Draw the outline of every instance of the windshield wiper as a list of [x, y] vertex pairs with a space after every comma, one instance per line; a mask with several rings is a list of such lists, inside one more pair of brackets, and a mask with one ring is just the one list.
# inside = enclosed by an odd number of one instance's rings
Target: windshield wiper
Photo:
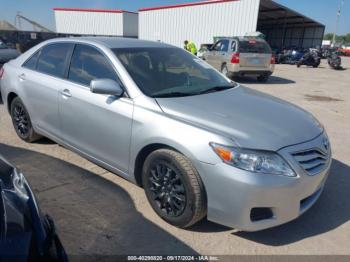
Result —
[[235, 85], [229, 85], [227, 86], [216, 86], [203, 91], [196, 93], [199, 94], [204, 94], [216, 92], [225, 90], [230, 89], [235, 87]]
[[151, 97], [155, 98], [159, 98], [176, 97], [182, 97], [195, 95], [197, 93], [193, 93], [177, 92], [172, 92], [168, 93], [160, 94], [155, 94]]

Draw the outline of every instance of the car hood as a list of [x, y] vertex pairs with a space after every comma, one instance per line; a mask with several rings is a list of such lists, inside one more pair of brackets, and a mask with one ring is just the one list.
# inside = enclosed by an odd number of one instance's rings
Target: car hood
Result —
[[309, 113], [298, 107], [280, 99], [239, 85], [238, 87], [223, 91], [201, 95], [172, 98], [156, 98], [157, 102], [165, 113], [173, 117], [230, 138], [234, 140], [239, 147], [276, 151], [284, 147], [304, 142], [312, 139], [322, 133], [323, 129], [314, 117]]

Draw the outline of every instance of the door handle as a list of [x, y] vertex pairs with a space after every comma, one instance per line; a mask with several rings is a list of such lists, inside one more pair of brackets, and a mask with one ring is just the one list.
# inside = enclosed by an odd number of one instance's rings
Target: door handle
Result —
[[23, 81], [27, 78], [26, 77], [24, 73], [21, 74], [17, 77], [22, 81]]
[[67, 97], [71, 97], [72, 96], [69, 90], [67, 89], [63, 89], [65, 90], [61, 91], [61, 95]]

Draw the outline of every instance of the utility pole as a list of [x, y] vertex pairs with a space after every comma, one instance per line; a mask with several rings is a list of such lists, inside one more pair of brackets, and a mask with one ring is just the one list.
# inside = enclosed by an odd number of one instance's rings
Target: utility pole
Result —
[[336, 36], [338, 28], [340, 18], [342, 9], [344, 4], [344, 1], [346, 0], [341, 0], [340, 6], [338, 10], [337, 15], [335, 29], [333, 36], [332, 44], [334, 45], [335, 44]]

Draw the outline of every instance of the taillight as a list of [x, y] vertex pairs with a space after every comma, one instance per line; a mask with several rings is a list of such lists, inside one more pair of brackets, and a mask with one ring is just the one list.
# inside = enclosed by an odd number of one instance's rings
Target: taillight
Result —
[[273, 55], [272, 54], [270, 64], [275, 64], [276, 60], [275, 61], [275, 56]]
[[0, 78], [1, 80], [4, 74], [4, 69], [2, 66], [0, 69]]
[[232, 65], [233, 64], [237, 64], [240, 63], [240, 54], [238, 53], [233, 53], [231, 60]]

